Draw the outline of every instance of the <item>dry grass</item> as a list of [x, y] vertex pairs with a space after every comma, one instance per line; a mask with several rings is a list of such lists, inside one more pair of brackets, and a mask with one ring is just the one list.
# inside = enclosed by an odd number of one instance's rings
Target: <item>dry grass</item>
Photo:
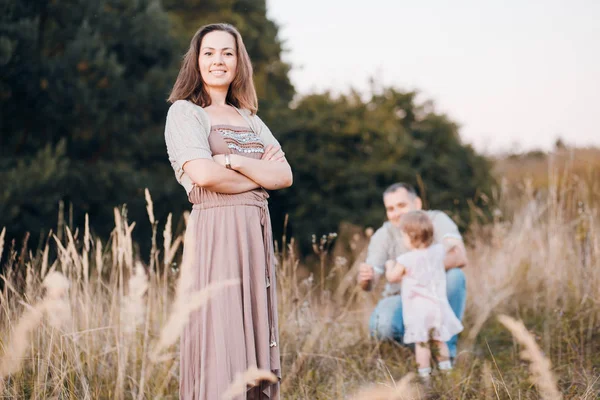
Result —
[[[331, 253], [330, 235], [316, 245], [318, 264], [313, 267], [317, 280], [294, 253], [295, 245], [284, 238], [278, 252], [280, 335], [283, 368], [282, 397], [286, 399], [412, 399], [431, 397], [442, 399], [555, 399], [596, 399], [600, 390], [600, 250], [598, 209], [591, 200], [598, 197], [597, 187], [573, 176], [551, 175], [546, 191], [535, 190], [524, 182], [520, 187], [518, 196], [497, 199], [498, 209], [493, 222], [472, 228], [469, 240], [470, 265], [467, 269], [469, 298], [457, 366], [448, 376], [435, 376], [427, 392], [413, 380], [414, 359], [410, 350], [396, 344], [370, 340], [366, 324], [377, 299], [376, 294], [363, 292], [353, 284], [358, 263], [363, 256], [365, 240], [352, 235], [351, 254]], [[115, 230], [106, 244], [91, 235], [87, 220], [83, 230], [63, 227], [38, 254], [31, 254], [25, 245], [20, 251], [3, 245], [4, 229], [0, 235], [3, 289], [0, 293], [0, 395], [9, 398], [141, 399], [145, 398], [178, 399], [178, 366], [177, 339], [190, 311], [202, 305], [212, 291], [238, 282], [226, 282], [187, 298], [186, 265], [179, 267], [181, 243], [192, 239], [171, 233], [171, 215], [164, 224], [154, 220], [151, 197], [146, 194], [152, 227], [152, 261], [145, 266], [138, 262], [130, 236], [135, 224], [125, 219], [120, 209], [115, 209]], [[263, 372], [251, 370], [232, 383], [232, 397], [257, 379], [267, 379]], [[530, 331], [504, 317], [508, 330], [493, 317], [503, 313], [523, 321]], [[162, 249], [158, 250], [155, 237], [159, 227], [164, 230]], [[524, 363], [518, 354], [521, 346], [526, 350], [529, 363]], [[512, 188], [504, 188], [502, 193], [513, 193]]]
[[505, 315], [501, 315], [497, 318], [506, 328], [510, 330], [513, 336], [525, 349], [521, 352], [521, 357], [530, 363], [530, 379], [537, 387], [541, 397], [546, 400], [561, 400], [563, 395], [558, 391], [555, 379], [551, 370], [551, 365], [548, 359], [542, 353], [533, 336], [525, 327], [523, 323]]
[[423, 394], [422, 390], [418, 385], [414, 383], [415, 377], [415, 373], [407, 373], [398, 383], [391, 387], [387, 386], [366, 388], [359, 392], [352, 400], [415, 400], [421, 398]]
[[223, 394], [223, 400], [230, 400], [246, 392], [247, 388], [257, 386], [262, 381], [266, 381], [274, 383], [279, 379], [274, 374], [269, 371], [260, 370], [255, 367], [250, 367], [248, 370], [242, 373], [238, 373], [235, 380], [231, 384], [227, 391]]

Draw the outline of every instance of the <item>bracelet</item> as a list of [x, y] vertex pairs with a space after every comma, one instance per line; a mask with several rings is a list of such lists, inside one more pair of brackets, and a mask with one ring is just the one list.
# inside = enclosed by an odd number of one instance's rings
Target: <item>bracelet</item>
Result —
[[232, 169], [230, 158], [229, 154], [225, 154], [225, 167], [228, 169]]

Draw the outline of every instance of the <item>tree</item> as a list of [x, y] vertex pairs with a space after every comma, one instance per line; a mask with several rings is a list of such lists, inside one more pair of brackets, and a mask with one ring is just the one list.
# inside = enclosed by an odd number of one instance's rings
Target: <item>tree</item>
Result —
[[292, 233], [306, 245], [312, 233], [319, 235], [335, 231], [342, 221], [365, 226], [379, 227], [385, 218], [381, 195], [387, 186], [398, 181], [408, 182], [422, 189], [421, 195], [429, 207], [448, 211], [464, 229], [470, 221], [469, 202], [482, 206], [481, 194], [489, 193], [493, 182], [488, 161], [469, 146], [461, 143], [457, 125], [446, 116], [435, 112], [431, 103], [415, 104], [416, 92], [403, 92], [389, 88], [371, 98], [368, 102], [362, 101], [358, 93], [333, 98], [329, 93], [302, 98], [293, 113], [292, 125], [279, 136], [294, 171], [294, 186], [279, 195], [278, 200], [290, 214]]
[[284, 215], [290, 213], [292, 233], [307, 244], [312, 233], [321, 234], [336, 230], [341, 221], [378, 227], [384, 217], [380, 193], [393, 181], [408, 181], [424, 189], [423, 197], [431, 207], [451, 211], [463, 228], [470, 221], [468, 202], [480, 203], [480, 193], [488, 193], [491, 183], [488, 161], [460, 142], [457, 125], [444, 115], [435, 112], [430, 103], [416, 104], [416, 93], [387, 89], [364, 102], [358, 93], [334, 98], [328, 94], [305, 96], [293, 110], [289, 106], [295, 91], [288, 78], [289, 66], [281, 60], [282, 45], [277, 36], [277, 26], [267, 18], [265, 0], [165, 0], [164, 11], [157, 0], [0, 0], [0, 182], [0, 227], [6, 225], [12, 236], [20, 237], [27, 231], [36, 234], [55, 225], [59, 200], [73, 205], [75, 225], [81, 225], [86, 211], [97, 234], [106, 235], [113, 226], [113, 207], [127, 202], [130, 219], [136, 221], [140, 245], [148, 244], [149, 225], [144, 206], [144, 187], [152, 192], [157, 220], [164, 220], [168, 211], [177, 216], [190, 207], [168, 163], [163, 134], [168, 95], [191, 37], [201, 25], [214, 22], [230, 22], [240, 30], [253, 62], [259, 101], [259, 113], [282, 143], [295, 174], [295, 186], [285, 191], [272, 193], [271, 204], [275, 237], [280, 236]]
[[[0, 31], [0, 146], [1, 170], [11, 178], [0, 189], [0, 196], [11, 199], [13, 206], [32, 201], [37, 204], [56, 201], [58, 193], [65, 202], [72, 202], [79, 221], [83, 212], [89, 212], [96, 228], [106, 234], [111, 225], [112, 207], [125, 202], [139, 201], [139, 219], [143, 214], [143, 188], [168, 172], [162, 129], [167, 106], [164, 100], [175, 73], [169, 69], [173, 46], [166, 14], [156, 0], [101, 0], [35, 1], [2, 0]], [[28, 210], [0, 215], [0, 226], [7, 224], [11, 233], [20, 236], [27, 230], [36, 232], [56, 221], [57, 203], [54, 209], [33, 206], [29, 212], [37, 218], [26, 218]], [[56, 166], [57, 173], [48, 176], [45, 164]], [[42, 177], [44, 182], [29, 181]]]
[[147, 186], [153, 195], [156, 218], [163, 221], [169, 211], [178, 216], [189, 206], [181, 188], [176, 182], [167, 159], [163, 133], [167, 104], [166, 99], [178, 72], [180, 60], [196, 30], [203, 24], [222, 21], [234, 24], [241, 32], [253, 61], [262, 117], [276, 132], [279, 115], [286, 112], [295, 92], [288, 78], [289, 66], [281, 61], [281, 45], [277, 38], [277, 26], [267, 18], [265, 1], [234, 0], [224, 1], [205, 0], [165, 1], [165, 11], [158, 0], [33, 0], [25, 2], [17, 0], [0, 0], [0, 177], [3, 181], [0, 196], [5, 202], [0, 217], [0, 226], [8, 226], [9, 234], [20, 238], [28, 230], [36, 236], [39, 231], [56, 225], [59, 200], [73, 205], [75, 224], [80, 225], [86, 211], [97, 234], [106, 235], [112, 228], [112, 208], [127, 202], [130, 218], [138, 223], [135, 234], [147, 236], [149, 226], [145, 211], [143, 190]]

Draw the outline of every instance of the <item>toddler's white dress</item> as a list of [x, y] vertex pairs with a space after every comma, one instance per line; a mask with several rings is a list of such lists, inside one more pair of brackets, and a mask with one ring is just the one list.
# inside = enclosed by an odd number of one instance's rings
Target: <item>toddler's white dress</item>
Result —
[[444, 267], [445, 247], [441, 244], [436, 244], [424, 249], [419, 249], [404, 253], [396, 260], [406, 268], [406, 272], [402, 279], [401, 291], [404, 327], [405, 332], [403, 338], [404, 343], [412, 343], [427, 342], [430, 338], [445, 342], [463, 330], [463, 326], [452, 310], [447, 298], [446, 285], [446, 272]]

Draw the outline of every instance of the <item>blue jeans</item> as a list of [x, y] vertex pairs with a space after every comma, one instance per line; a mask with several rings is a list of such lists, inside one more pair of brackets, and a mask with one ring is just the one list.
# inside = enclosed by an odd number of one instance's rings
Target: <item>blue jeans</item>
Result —
[[[385, 339], [398, 341], [399, 343], [403, 343], [404, 329], [402, 311], [402, 303], [400, 294], [381, 299], [377, 305], [370, 318], [369, 325], [369, 330], [373, 336], [381, 340]], [[447, 294], [449, 303], [456, 316], [462, 321], [464, 313], [466, 301], [466, 278], [463, 271], [457, 268], [453, 268], [446, 272], [447, 288]], [[456, 335], [447, 342], [451, 358], [456, 357], [456, 350], [458, 335]]]

